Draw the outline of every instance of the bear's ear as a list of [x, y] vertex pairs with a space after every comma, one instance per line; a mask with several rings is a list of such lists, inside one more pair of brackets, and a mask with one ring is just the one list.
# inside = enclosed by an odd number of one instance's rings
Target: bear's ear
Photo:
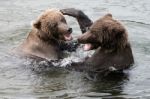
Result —
[[40, 29], [41, 25], [41, 23], [38, 19], [38, 21], [33, 22], [33, 27], [38, 28], [36, 29]]
[[112, 18], [112, 14], [110, 13], [109, 13], [105, 15], [104, 18]]

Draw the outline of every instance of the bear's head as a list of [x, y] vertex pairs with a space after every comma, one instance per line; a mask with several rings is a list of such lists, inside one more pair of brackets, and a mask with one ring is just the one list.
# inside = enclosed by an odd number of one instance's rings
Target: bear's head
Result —
[[114, 49], [116, 50], [124, 48], [126, 45], [128, 40], [127, 35], [127, 33], [123, 25], [118, 22], [118, 21], [113, 19], [111, 14], [106, 14], [105, 16], [99, 19], [93, 23], [93, 24], [86, 33], [82, 34], [78, 39], [79, 43], [85, 44], [84, 46], [84, 50], [90, 50], [95, 49], [99, 47], [104, 48], [102, 49], [114, 50]]
[[43, 40], [48, 41], [52, 39], [53, 40], [71, 40], [72, 38], [71, 34], [72, 32], [72, 28], [71, 28], [68, 26], [64, 16], [63, 15], [59, 10], [55, 9], [48, 9], [44, 11], [33, 24], [33, 28], [36, 28], [38, 32], [37, 32], [39, 37]]

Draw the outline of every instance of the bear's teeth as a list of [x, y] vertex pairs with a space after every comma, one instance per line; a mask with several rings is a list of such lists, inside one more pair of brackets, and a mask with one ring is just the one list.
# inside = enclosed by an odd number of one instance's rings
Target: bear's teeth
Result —
[[68, 41], [72, 40], [72, 36], [69, 34], [65, 34], [64, 37], [66, 41]]
[[92, 45], [90, 44], [84, 44], [84, 50], [86, 51], [91, 50]]

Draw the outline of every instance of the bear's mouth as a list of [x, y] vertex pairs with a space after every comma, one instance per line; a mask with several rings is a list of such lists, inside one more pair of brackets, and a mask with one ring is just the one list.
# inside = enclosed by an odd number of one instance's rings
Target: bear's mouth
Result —
[[88, 44], [84, 44], [83, 49], [86, 51], [92, 50], [93, 47], [91, 43], [86, 43]]
[[64, 33], [64, 37], [66, 41], [68, 41], [72, 40], [72, 37], [70, 33], [66, 33], [65, 35]]
[[84, 50], [87, 51], [96, 49], [101, 46], [100, 45], [99, 43], [93, 43], [95, 44], [91, 43], [85, 43], [83, 47]]

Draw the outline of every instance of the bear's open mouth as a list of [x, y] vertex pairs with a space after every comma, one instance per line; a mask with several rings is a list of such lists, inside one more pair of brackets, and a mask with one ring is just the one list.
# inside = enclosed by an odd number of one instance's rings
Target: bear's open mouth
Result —
[[65, 35], [64, 33], [64, 37], [66, 41], [68, 41], [72, 40], [72, 37], [70, 33], [66, 33]]
[[91, 43], [86, 43], [88, 44], [84, 44], [83, 49], [86, 51], [92, 50], [92, 46], [93, 47]]

